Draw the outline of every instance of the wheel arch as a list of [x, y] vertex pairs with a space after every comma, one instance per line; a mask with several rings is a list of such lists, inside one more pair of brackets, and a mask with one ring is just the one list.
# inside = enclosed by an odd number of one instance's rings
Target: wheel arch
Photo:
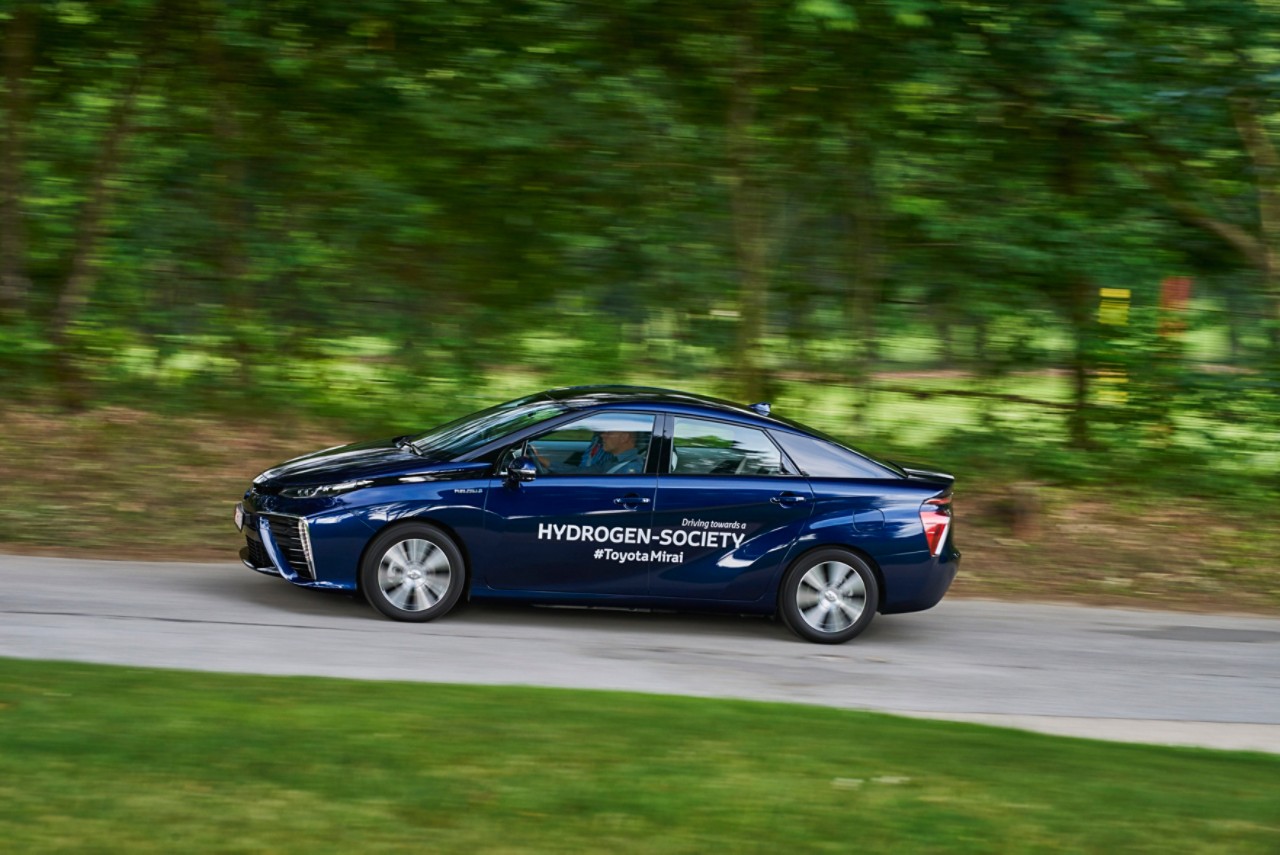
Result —
[[886, 600], [886, 585], [883, 572], [878, 562], [867, 552], [857, 547], [846, 544], [832, 543], [824, 543], [814, 545], [795, 555], [784, 567], [778, 577], [774, 592], [775, 598], [775, 612], [781, 608], [782, 598], [782, 586], [791, 570], [808, 556], [817, 552], [829, 550], [842, 551], [857, 557], [867, 564], [876, 580], [878, 588], [878, 599], [875, 612], [880, 613], [882, 605]]
[[388, 522], [374, 530], [361, 549], [356, 568], [356, 593], [363, 594], [363, 587], [361, 570], [373, 542], [390, 530], [415, 524], [425, 524], [437, 529], [447, 535], [460, 552], [463, 560], [464, 586], [463, 595], [469, 601], [472, 576], [471, 557], [465, 542], [454, 528], [427, 515], [422, 516], [402, 517]]

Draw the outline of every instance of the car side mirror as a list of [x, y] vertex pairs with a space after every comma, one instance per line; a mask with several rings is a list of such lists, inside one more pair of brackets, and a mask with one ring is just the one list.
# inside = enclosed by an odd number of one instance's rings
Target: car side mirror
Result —
[[537, 466], [533, 459], [527, 456], [522, 456], [515, 459], [507, 468], [507, 478], [511, 483], [528, 482], [535, 480], [538, 473]]

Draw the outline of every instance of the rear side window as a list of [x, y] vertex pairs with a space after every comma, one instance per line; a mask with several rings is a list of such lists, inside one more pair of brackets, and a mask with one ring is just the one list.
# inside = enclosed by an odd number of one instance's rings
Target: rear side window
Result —
[[852, 451], [820, 439], [782, 432], [772, 434], [798, 468], [808, 477], [824, 478], [896, 479], [900, 477], [890, 469]]
[[676, 417], [670, 469], [673, 474], [761, 476], [782, 474], [781, 457], [777, 448], [764, 431], [728, 423], [685, 417]]

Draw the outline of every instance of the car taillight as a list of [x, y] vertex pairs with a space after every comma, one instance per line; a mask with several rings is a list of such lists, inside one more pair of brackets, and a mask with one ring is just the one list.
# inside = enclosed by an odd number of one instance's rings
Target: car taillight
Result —
[[951, 495], [927, 500], [920, 507], [920, 515], [929, 549], [931, 555], [936, 556], [940, 554], [945, 543], [951, 520]]

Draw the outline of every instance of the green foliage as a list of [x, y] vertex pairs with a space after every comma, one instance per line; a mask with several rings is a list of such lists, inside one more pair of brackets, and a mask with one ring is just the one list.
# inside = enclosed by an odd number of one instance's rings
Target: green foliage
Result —
[[[9, 399], [37, 397], [50, 385], [71, 404], [89, 399], [233, 411], [271, 407], [374, 423], [420, 421], [548, 384], [639, 379], [735, 396], [760, 394], [817, 408], [819, 426], [900, 448], [920, 430], [978, 451], [1013, 432], [1025, 467], [1091, 482], [1115, 467], [1187, 454], [1206, 485], [1221, 474], [1248, 479], [1280, 425], [1280, 274], [1259, 260], [1280, 252], [1280, 169], [1276, 157], [1280, 8], [1233, 2], [986, 4], [900, 0], [714, 4], [635, 0], [603, 5], [554, 2], [178, 2], [10, 3], [0, 7], [4, 52], [0, 126], [0, 388]], [[1161, 280], [1190, 275], [1197, 300], [1179, 318], [1184, 334], [1162, 335]], [[1130, 324], [1114, 329], [1097, 323], [1099, 288], [1130, 290]], [[1044, 408], [1011, 403], [1031, 372], [1058, 373]], [[898, 407], [904, 385], [930, 394], [929, 406]], [[962, 406], [965, 439], [939, 429]], [[972, 396], [950, 401], [931, 375]]]

